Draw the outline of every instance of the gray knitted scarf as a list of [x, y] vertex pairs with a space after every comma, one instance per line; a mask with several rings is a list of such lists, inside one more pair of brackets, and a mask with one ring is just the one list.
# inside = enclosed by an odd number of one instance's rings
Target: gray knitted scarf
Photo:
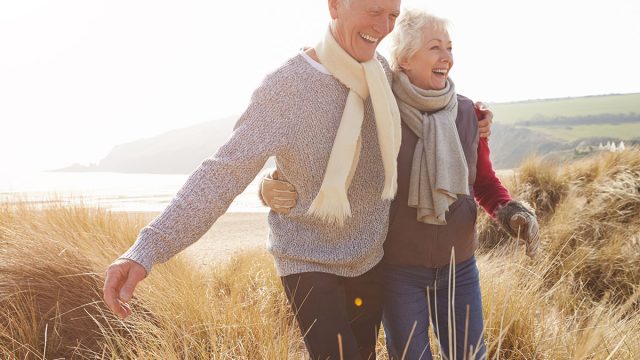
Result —
[[468, 180], [468, 168], [455, 123], [458, 106], [454, 83], [449, 78], [443, 90], [425, 90], [412, 85], [403, 71], [395, 71], [392, 88], [398, 104], [402, 120], [419, 138], [414, 153], [411, 172], [408, 205], [417, 208], [417, 220], [424, 223], [442, 225], [446, 224], [445, 214], [449, 207], [457, 198], [459, 194], [469, 195]]

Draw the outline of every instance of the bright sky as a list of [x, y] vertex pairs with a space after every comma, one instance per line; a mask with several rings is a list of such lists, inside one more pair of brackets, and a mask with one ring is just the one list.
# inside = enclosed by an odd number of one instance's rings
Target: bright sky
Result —
[[[201, 122], [242, 113], [252, 91], [265, 75], [306, 45], [314, 45], [326, 29], [329, 19], [326, 0], [243, 0], [211, 1], [60, 0], [44, 1], [26, 0], [0, 2], [0, 172], [48, 169], [79, 163], [98, 162], [115, 145]], [[456, 62], [452, 72], [458, 91], [476, 100], [502, 101], [615, 93], [640, 92], [640, 25], [640, 0], [538, 0], [534, 1], [462, 0], [431, 1], [403, 0], [403, 6], [422, 7], [453, 21], [452, 35]], [[386, 54], [384, 43], [379, 50]]]

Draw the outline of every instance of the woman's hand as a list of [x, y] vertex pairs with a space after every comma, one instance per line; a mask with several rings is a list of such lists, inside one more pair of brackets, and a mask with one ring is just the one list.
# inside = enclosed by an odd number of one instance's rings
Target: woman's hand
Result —
[[539, 226], [536, 217], [526, 213], [516, 213], [511, 218], [509, 224], [510, 228], [515, 232], [517, 232], [517, 237], [523, 239], [526, 245], [526, 255], [533, 259], [537, 253], [540, 244], [539, 231]]
[[526, 253], [529, 257], [534, 258], [540, 245], [539, 227], [535, 213], [533, 209], [524, 202], [511, 200], [496, 210], [496, 217], [504, 230], [508, 232], [514, 238], [524, 240], [526, 245]]
[[270, 173], [265, 175], [262, 180], [259, 187], [259, 196], [263, 204], [278, 213], [284, 214], [288, 214], [292, 208], [296, 206], [298, 195], [294, 186], [290, 183], [283, 179], [281, 177], [277, 169]]

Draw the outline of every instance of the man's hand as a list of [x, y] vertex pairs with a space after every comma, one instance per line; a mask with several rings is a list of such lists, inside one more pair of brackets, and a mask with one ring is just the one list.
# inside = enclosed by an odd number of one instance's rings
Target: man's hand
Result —
[[103, 298], [108, 307], [117, 315], [123, 319], [132, 314], [131, 309], [128, 304], [138, 283], [146, 277], [146, 271], [143, 266], [131, 260], [125, 259], [118, 259], [109, 266], [106, 272], [105, 282], [103, 288]]
[[291, 209], [296, 206], [298, 195], [294, 186], [290, 183], [282, 179], [277, 169], [270, 174], [267, 174], [262, 180], [259, 187], [259, 195], [264, 205], [270, 207], [273, 211], [284, 214], [288, 214]]
[[491, 124], [493, 121], [493, 113], [484, 103], [480, 102], [476, 102], [475, 105], [476, 114], [478, 115], [479, 123], [478, 122], [479, 128], [479, 133], [480, 137], [484, 137], [488, 138], [491, 133]]

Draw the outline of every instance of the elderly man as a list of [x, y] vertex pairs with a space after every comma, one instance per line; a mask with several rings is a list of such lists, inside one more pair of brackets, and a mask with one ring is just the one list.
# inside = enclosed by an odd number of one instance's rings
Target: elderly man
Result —
[[125, 317], [132, 313], [127, 305], [137, 284], [150, 272], [153, 265], [165, 261], [200, 238], [225, 211], [234, 198], [251, 182], [270, 156], [275, 156], [278, 168], [295, 187], [299, 195], [297, 206], [286, 215], [269, 213], [270, 236], [268, 246], [301, 329], [310, 356], [314, 359], [375, 359], [375, 345], [382, 312], [382, 287], [379, 264], [387, 229], [389, 205], [396, 192], [396, 159], [400, 144], [400, 117], [390, 86], [391, 74], [387, 62], [375, 52], [380, 41], [391, 32], [400, 11], [400, 0], [328, 0], [332, 21], [324, 38], [318, 45], [295, 56], [267, 77], [253, 95], [250, 104], [239, 120], [232, 136], [211, 158], [207, 159], [195, 170], [167, 208], [142, 231], [134, 245], [108, 268], [104, 288], [104, 300], [118, 316]]

